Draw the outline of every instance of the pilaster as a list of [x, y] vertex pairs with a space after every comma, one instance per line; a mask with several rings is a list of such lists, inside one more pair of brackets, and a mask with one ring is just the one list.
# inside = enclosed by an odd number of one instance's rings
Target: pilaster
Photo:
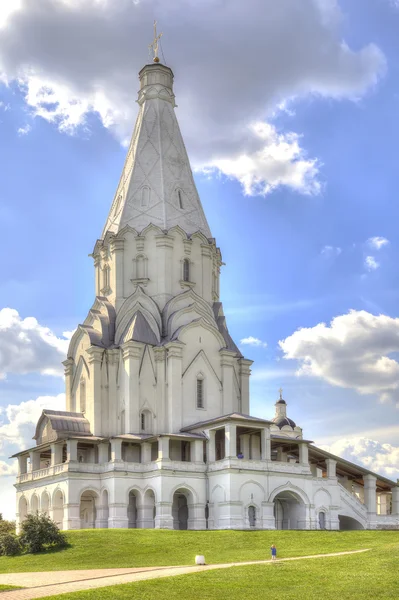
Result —
[[71, 412], [75, 412], [76, 408], [74, 402], [72, 402], [72, 392], [71, 394], [72, 386], [72, 382], [74, 362], [72, 358], [68, 358], [62, 363], [64, 366], [65, 383], [66, 399], [66, 410]]
[[305, 443], [300, 443], [299, 446], [299, 463], [303, 465], [307, 465], [309, 464], [309, 460], [308, 445]]
[[151, 462], [151, 443], [145, 442], [141, 444], [141, 462], [143, 463], [147, 463]]
[[178, 432], [182, 426], [182, 415], [183, 411], [182, 400], [182, 356], [183, 344], [179, 342], [170, 342], [165, 346], [167, 350], [167, 383], [168, 411], [168, 428], [170, 432]]
[[172, 502], [160, 502], [156, 503], [156, 507], [155, 526], [156, 529], [173, 529]]
[[156, 347], [153, 349], [154, 355], [157, 385], [156, 390], [156, 412], [157, 418], [154, 424], [154, 433], [160, 433], [168, 430], [167, 421], [167, 403], [166, 380], [166, 358], [167, 352], [164, 347]]
[[91, 346], [87, 349], [88, 361], [91, 374], [88, 384], [89, 392], [87, 403], [87, 416], [90, 423], [93, 435], [102, 435], [102, 399], [101, 376], [101, 368], [103, 356], [105, 351], [101, 348], [96, 346]]
[[223, 407], [222, 414], [229, 414], [238, 410], [238, 406], [236, 404], [236, 396], [234, 388], [234, 361], [236, 358], [236, 353], [228, 350], [221, 350], [219, 353], [221, 357], [222, 380], [223, 390]]
[[40, 469], [40, 452], [32, 451], [29, 452], [31, 469], [32, 472]]
[[124, 239], [116, 238], [112, 238], [110, 245], [110, 251], [113, 264], [113, 268], [111, 271], [111, 287], [114, 293], [116, 309], [118, 310], [124, 299]]
[[140, 432], [139, 413], [139, 369], [144, 345], [133, 341], [128, 341], [122, 346], [124, 366], [124, 379], [125, 401], [125, 423], [127, 432]]
[[18, 474], [19, 476], [23, 474], [27, 473], [27, 455], [21, 455], [19, 456], [18, 457]]
[[240, 411], [244, 414], [249, 414], [250, 410], [250, 400], [249, 383], [251, 371], [250, 367], [253, 363], [253, 361], [243, 358], [239, 360], [240, 370], [240, 377], [241, 399], [241, 404]]
[[115, 434], [120, 431], [118, 424], [118, 420], [117, 401], [118, 397], [117, 382], [117, 373], [120, 356], [120, 351], [116, 349], [107, 351], [108, 365], [108, 395], [107, 399], [108, 417], [108, 434]]
[[276, 528], [275, 525], [274, 506], [274, 502], [262, 502], [261, 514], [262, 524], [262, 529], [268, 530], [272, 530]]

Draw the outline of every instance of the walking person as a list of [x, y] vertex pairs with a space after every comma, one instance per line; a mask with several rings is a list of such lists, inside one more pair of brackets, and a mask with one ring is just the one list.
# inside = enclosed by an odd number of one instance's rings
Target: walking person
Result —
[[277, 550], [275, 545], [273, 544], [271, 547], [271, 552], [272, 560], [276, 560]]

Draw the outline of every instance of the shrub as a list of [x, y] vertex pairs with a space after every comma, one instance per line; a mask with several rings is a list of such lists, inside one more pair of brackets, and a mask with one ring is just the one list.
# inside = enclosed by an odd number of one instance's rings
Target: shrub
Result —
[[36, 513], [27, 515], [26, 519], [22, 522], [20, 541], [28, 553], [37, 553], [49, 548], [62, 548], [67, 546], [67, 542], [65, 537], [56, 524], [51, 518], [43, 514]]
[[2, 518], [2, 514], [0, 512], [0, 535], [4, 533], [10, 533], [14, 534], [16, 529], [16, 525], [15, 521], [9, 521]]
[[9, 533], [0, 533], [0, 556], [14, 556], [20, 554], [22, 550], [21, 544], [19, 538], [15, 534]]

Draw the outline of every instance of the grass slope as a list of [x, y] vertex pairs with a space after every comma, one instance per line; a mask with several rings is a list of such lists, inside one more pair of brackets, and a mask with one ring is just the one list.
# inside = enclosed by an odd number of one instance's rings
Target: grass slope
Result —
[[[351, 536], [342, 536], [354, 545], [356, 538], [361, 542], [370, 541], [376, 549], [368, 553], [338, 557], [311, 559], [300, 561], [234, 568], [148, 581], [49, 597], [46, 600], [154, 600], [219, 600], [225, 598], [231, 600], [277, 598], [281, 600], [347, 600], [364, 600], [365, 598], [392, 599], [399, 597], [399, 582], [397, 570], [399, 562], [399, 534], [386, 535], [381, 532], [371, 535], [366, 532], [357, 532]], [[307, 533], [302, 532], [300, 536], [306, 544]], [[321, 532], [321, 542], [327, 540]], [[288, 544], [291, 536], [287, 535], [285, 540]], [[290, 532], [295, 537], [296, 533]]]
[[8, 585], [1, 585], [0, 583], [0, 593], [3, 592], [15, 590], [19, 589], [23, 589], [21, 587]]
[[310, 554], [325, 553], [366, 548], [382, 548], [399, 540], [399, 533], [393, 531], [377, 532], [363, 531], [341, 532], [291, 531], [182, 531], [131, 529], [120, 530], [114, 529], [106, 530], [83, 530], [67, 532], [67, 537], [71, 546], [65, 550], [35, 555], [25, 555], [17, 557], [0, 557], [0, 573], [81, 569], [108, 568], [193, 564], [195, 554], [204, 554], [208, 563], [216, 563], [255, 560], [262, 560], [269, 557], [271, 543], [277, 544], [279, 557], [301, 556]]

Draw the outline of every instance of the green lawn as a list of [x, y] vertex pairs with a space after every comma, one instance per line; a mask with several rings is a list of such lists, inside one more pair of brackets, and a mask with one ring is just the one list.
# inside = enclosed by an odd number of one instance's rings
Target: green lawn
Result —
[[182, 531], [131, 529], [116, 530], [80, 530], [67, 533], [68, 542], [72, 545], [65, 550], [36, 555], [25, 555], [17, 557], [0, 557], [0, 573], [32, 571], [43, 571], [102, 568], [193, 564], [195, 554], [204, 554], [208, 563], [214, 563], [255, 560], [261, 560], [269, 557], [269, 549], [272, 542], [277, 545], [279, 557], [284, 557], [368, 548], [383, 548], [399, 539], [399, 532], [391, 531], [379, 532], [361, 531], [339, 532], [285, 531]]
[[[288, 545], [292, 541], [298, 550], [297, 544], [302, 540], [301, 554], [303, 547], [313, 544], [312, 553], [324, 546], [323, 551], [337, 549], [339, 544], [345, 544], [350, 547], [371, 545], [376, 550], [362, 554], [264, 565], [232, 568], [116, 586], [49, 597], [47, 600], [152, 600], [220, 600], [226, 598], [230, 600], [240, 600], [247, 598], [254, 600], [263, 600], [267, 598], [282, 600], [336, 600], [395, 599], [399, 597], [399, 579], [398, 575], [399, 553], [399, 532], [388, 533], [352, 532], [340, 534], [341, 542], [334, 533], [330, 539], [328, 534], [319, 533], [320, 542], [311, 534], [290, 532], [285, 535], [274, 536], [282, 547], [284, 542]], [[242, 560], [241, 548], [237, 546], [235, 553]], [[260, 551], [255, 548], [257, 540], [255, 533], [253, 550], [255, 554]], [[271, 538], [265, 534], [268, 545]]]

